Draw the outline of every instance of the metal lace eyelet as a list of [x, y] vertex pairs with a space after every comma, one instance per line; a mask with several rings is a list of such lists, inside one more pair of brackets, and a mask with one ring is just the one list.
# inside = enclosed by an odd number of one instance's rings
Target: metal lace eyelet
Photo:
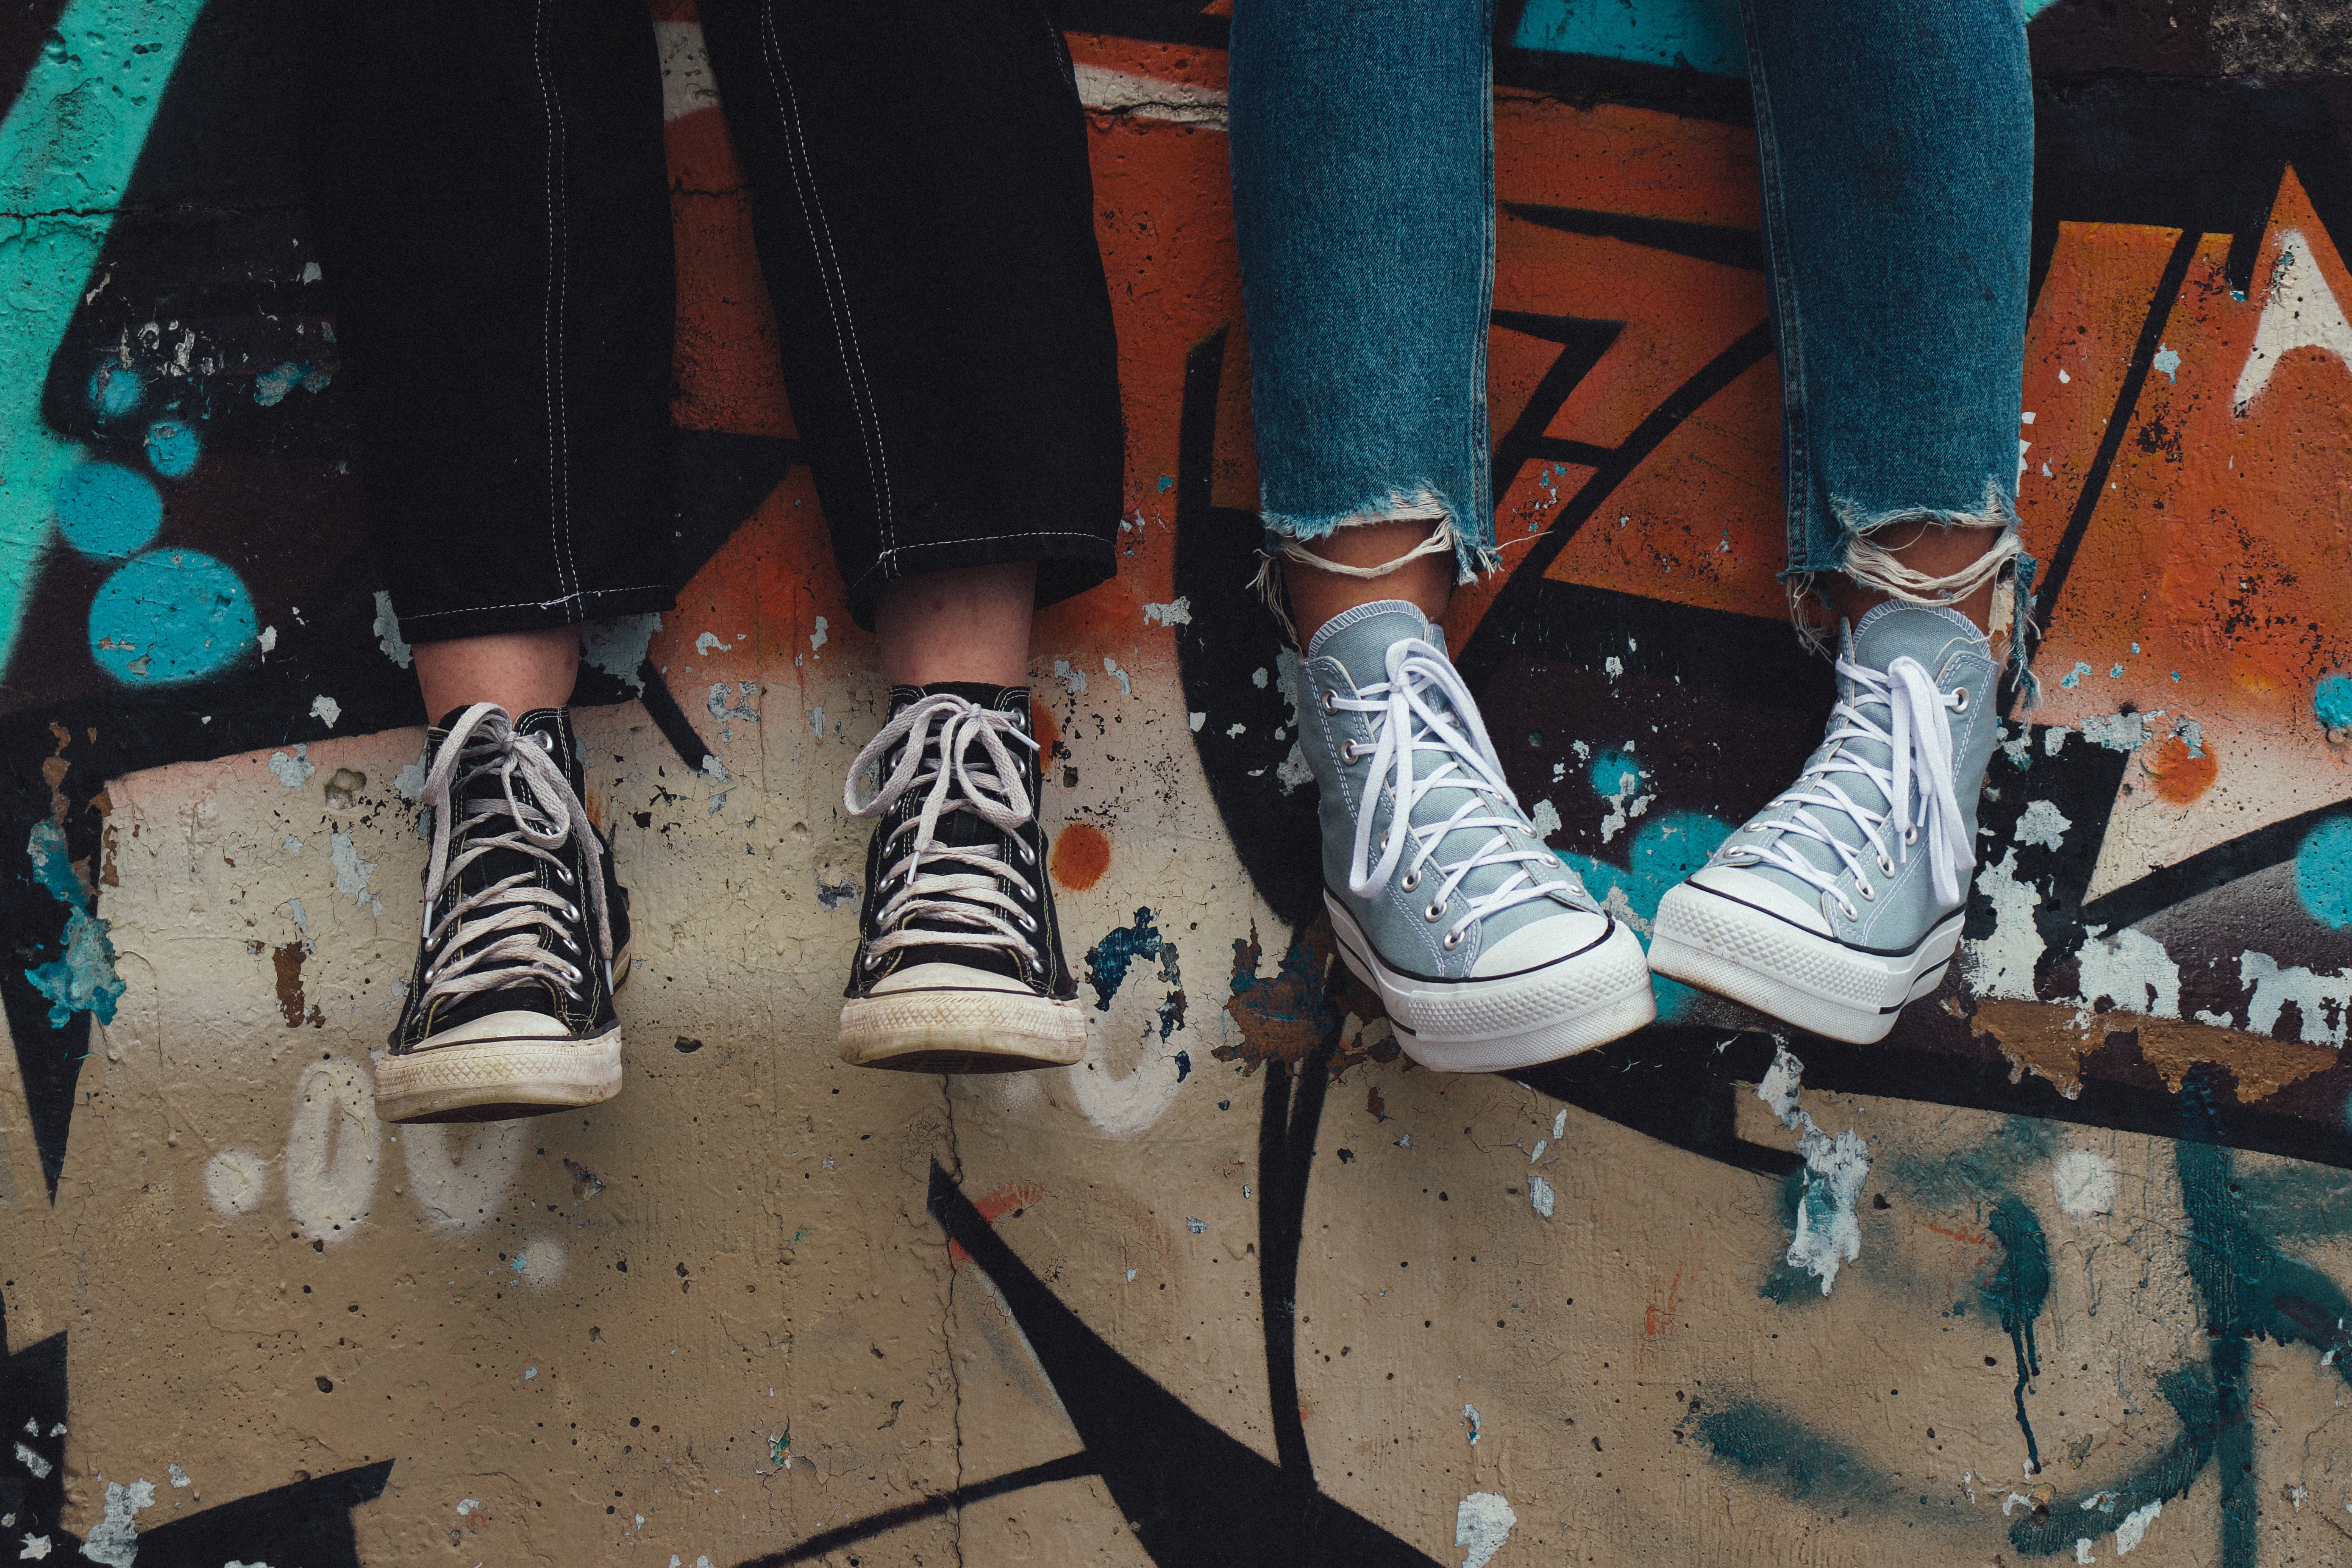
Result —
[[543, 751], [552, 754], [555, 748], [552, 736], [544, 732], [539, 732], [533, 737]]
[[1343, 743], [1340, 751], [1340, 758], [1344, 765], [1354, 765], [1359, 759], [1359, 748], [1356, 742], [1351, 739]]
[[1966, 688], [1957, 688], [1954, 694], [1951, 706], [1955, 713], [1966, 713], [1969, 705], [1969, 694]]
[[1858, 883], [1856, 890], [1859, 895], [1865, 901], [1874, 901], [1875, 895], [1874, 888], [1866, 882]]
[[1891, 878], [1896, 873], [1897, 868], [1892, 860], [1886, 857], [1881, 856], [1878, 860], [1878, 863], [1883, 874]]
[[563, 911], [564, 917], [568, 920], [577, 921], [581, 916], [581, 910], [574, 904], [567, 901], [564, 906]]
[[1860, 916], [1860, 911], [1853, 905], [1851, 902], [1841, 900], [1841, 906], [1845, 918], [1850, 921], [1858, 920]]
[[1025, 932], [1034, 932], [1037, 928], [1037, 923], [1033, 919], [1025, 915], [1017, 915], [1016, 918], [1017, 922]]
[[575, 966], [566, 963], [564, 968], [571, 982], [575, 986], [584, 978], [584, 972]]
[[1336, 713], [1337, 694], [1335, 689], [1327, 688], [1324, 692], [1322, 701], [1323, 711], [1328, 714]]
[[1445, 906], [1441, 903], [1433, 902], [1424, 910], [1424, 918], [1430, 923], [1434, 923], [1443, 917]]
[[1906, 846], [1916, 844], [1919, 835], [1919, 829], [1915, 825], [1906, 829], [1903, 836], [1903, 841]]
[[1464, 938], [1465, 933], [1457, 930], [1447, 934], [1442, 941], [1442, 949], [1451, 951], [1458, 947]]
[[567, 887], [572, 885], [574, 880], [569, 870], [559, 863], [555, 868], [556, 873], [562, 884]]
[[1421, 880], [1421, 871], [1417, 868], [1408, 873], [1401, 881], [1400, 885], [1403, 891], [1411, 892], [1416, 889]]

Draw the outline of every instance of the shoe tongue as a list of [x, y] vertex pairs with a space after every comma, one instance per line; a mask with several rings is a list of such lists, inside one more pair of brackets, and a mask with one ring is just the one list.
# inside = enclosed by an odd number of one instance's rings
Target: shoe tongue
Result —
[[1853, 663], [1884, 673], [1896, 658], [1908, 656], [1923, 665], [1932, 678], [1937, 678], [1956, 646], [1982, 648], [1987, 639], [1965, 616], [1948, 608], [1893, 601], [1873, 607], [1843, 637], [1845, 656]]
[[[959, 697], [986, 710], [1009, 714], [1022, 736], [1034, 736], [1030, 688], [958, 681], [892, 687], [891, 712], [894, 716], [926, 697], [945, 695]], [[943, 945], [905, 948], [907, 965], [948, 961], [1022, 978], [1020, 962], [1002, 949]], [[944, 846], [1003, 848], [1005, 837], [974, 810], [943, 810], [933, 835]], [[929, 791], [929, 785], [909, 789], [877, 831], [886, 834], [919, 816]], [[1009, 742], [1005, 747], [1022, 773], [1034, 811], [1037, 792], [1037, 769], [1028, 748]], [[908, 922], [908, 929], [971, 932], [978, 928], [935, 917], [919, 917]], [[986, 772], [994, 768], [984, 747], [976, 737], [965, 747], [966, 764]], [[979, 870], [957, 861], [931, 865], [930, 874], [953, 874]], [[1042, 865], [1028, 873], [1032, 883], [1044, 873]], [[939, 731], [934, 727], [930, 739], [936, 746]]]
[[1384, 660], [1387, 648], [1400, 640], [1419, 639], [1444, 648], [1444, 630], [1429, 622], [1417, 605], [1404, 600], [1385, 600], [1352, 607], [1327, 622], [1310, 641], [1306, 651], [1307, 659], [1328, 656], [1339, 659], [1360, 686], [1385, 680]]

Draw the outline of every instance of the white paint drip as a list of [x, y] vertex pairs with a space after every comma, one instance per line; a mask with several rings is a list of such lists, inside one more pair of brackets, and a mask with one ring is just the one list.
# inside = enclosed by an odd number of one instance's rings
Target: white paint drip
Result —
[[2116, 1532], [2116, 1551], [2119, 1556], [2132, 1551], [2141, 1544], [2148, 1529], [2161, 1512], [2162, 1500], [2153, 1500], [2127, 1514], [2118, 1525]]
[[2053, 1163], [2053, 1178], [2059, 1206], [2068, 1216], [2081, 1222], [2114, 1211], [2117, 1179], [2112, 1164], [2104, 1156], [2093, 1151], [2079, 1148], [2067, 1150]]
[[336, 1245], [354, 1235], [371, 1209], [378, 1175], [381, 1124], [373, 1114], [372, 1085], [364, 1070], [347, 1058], [334, 1057], [309, 1065], [298, 1084], [285, 1167], [288, 1203], [304, 1239]]
[[2347, 1013], [2352, 1013], [2352, 969], [2326, 976], [2301, 967], [2282, 968], [2270, 955], [2250, 950], [2241, 956], [2241, 984], [2253, 989], [2248, 1007], [2248, 1030], [2266, 1034], [2273, 1032], [2286, 1003], [2295, 1003], [2302, 1019], [2298, 1037], [2303, 1042], [2341, 1048], [2346, 1040]]
[[1870, 1167], [1866, 1143], [1851, 1128], [1832, 1139], [1822, 1132], [1811, 1115], [1799, 1105], [1803, 1064], [1782, 1045], [1776, 1045], [1776, 1056], [1757, 1092], [1785, 1126], [1798, 1133], [1797, 1147], [1806, 1163], [1804, 1189], [1798, 1203], [1796, 1228], [1786, 1260], [1821, 1278], [1822, 1294], [1829, 1294], [1841, 1264], [1859, 1258], [1860, 1239], [1857, 1203]]
[[486, 1124], [466, 1134], [450, 1126], [423, 1124], [407, 1126], [401, 1138], [404, 1165], [411, 1186], [428, 1223], [442, 1232], [464, 1236], [488, 1223], [501, 1208], [524, 1156], [528, 1135], [521, 1122]]
[[1533, 1164], [1539, 1160], [1549, 1145], [1549, 1139], [1539, 1138], [1529, 1156], [1529, 1164]]
[[2277, 260], [2273, 266], [2252, 349], [2242, 369], [2232, 399], [2234, 412], [2242, 417], [2252, 401], [2264, 388], [2281, 358], [2298, 348], [2314, 347], [2333, 354], [2352, 369], [2352, 328], [2316, 263], [2300, 229], [2284, 233]]
[[1192, 623], [1192, 609], [1187, 596], [1180, 596], [1171, 601], [1164, 603], [1148, 603], [1143, 606], [1143, 614], [1147, 625], [1156, 623], [1170, 627]]
[[1454, 1545], [1467, 1550], [1461, 1568], [1484, 1568], [1502, 1548], [1517, 1521], [1517, 1515], [1501, 1494], [1475, 1491], [1464, 1499], [1457, 1508]]
[[375, 613], [372, 630], [378, 638], [381, 651], [397, 666], [404, 669], [410, 667], [413, 654], [411, 645], [403, 639], [400, 625], [387, 591], [380, 590], [374, 593]]
[[267, 763], [268, 768], [285, 788], [298, 789], [303, 788], [309, 779], [317, 769], [316, 765], [307, 761], [307, 744], [298, 744], [291, 756], [282, 751], [274, 753]]
[[315, 696], [310, 709], [311, 715], [320, 719], [327, 727], [332, 728], [342, 714], [339, 701], [329, 695], [320, 695]]
[[1556, 1196], [1550, 1184], [1541, 1176], [1530, 1176], [1528, 1186], [1528, 1194], [1531, 1206], [1539, 1216], [1548, 1219], [1553, 1216], [1556, 1204]]
[[336, 874], [336, 893], [352, 897], [355, 903], [364, 904], [371, 901], [369, 883], [380, 862], [360, 860], [353, 841], [348, 833], [335, 831], [331, 834], [331, 862]]
[[1548, 841], [1564, 824], [1556, 806], [1548, 798], [1537, 800], [1529, 815], [1537, 838]]
[[236, 1217], [254, 1212], [267, 1197], [270, 1178], [267, 1163], [260, 1155], [244, 1149], [225, 1149], [215, 1154], [205, 1165], [204, 1176], [207, 1197], [215, 1210], [225, 1216]]
[[647, 661], [651, 639], [662, 627], [661, 616], [655, 612], [584, 623], [581, 630], [581, 655], [583, 662], [606, 673], [641, 695], [644, 690], [641, 674]]
[[84, 1558], [116, 1568], [133, 1568], [137, 1549], [136, 1513], [153, 1505], [153, 1483], [142, 1479], [129, 1484], [111, 1482], [107, 1487], [102, 1519], [91, 1531], [80, 1552]]
[[2013, 836], [2018, 845], [2029, 847], [2045, 847], [2054, 851], [2062, 847], [2063, 833], [2074, 825], [2053, 804], [2047, 800], [2037, 800], [2030, 801], [2021, 818]]
[[2016, 880], [2017, 851], [2011, 847], [1998, 864], [1988, 862], [1976, 878], [1976, 887], [1991, 904], [1996, 925], [1989, 937], [1964, 941], [1966, 972], [1971, 991], [1980, 998], [2033, 999], [2034, 967], [2046, 946], [2034, 923], [2032, 910], [2042, 903], [2037, 888]]
[[2179, 970], [2160, 943], [2137, 929], [2127, 929], [2109, 938], [2095, 927], [2076, 953], [2080, 972], [2081, 995], [2086, 1006], [2096, 1008], [2103, 998], [2122, 1010], [2168, 1019], [2179, 1019]]

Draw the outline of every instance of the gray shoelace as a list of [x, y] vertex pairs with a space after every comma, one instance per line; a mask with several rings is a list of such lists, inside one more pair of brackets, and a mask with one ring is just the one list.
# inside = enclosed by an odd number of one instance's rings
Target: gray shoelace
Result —
[[[856, 757], [845, 785], [845, 807], [856, 818], [886, 815], [911, 791], [925, 790], [920, 813], [893, 830], [882, 851], [876, 938], [867, 946], [866, 963], [872, 967], [898, 948], [920, 946], [994, 947], [1035, 957], [1037, 923], [1003, 884], [1010, 882], [1025, 900], [1036, 895], [1022, 867], [1035, 872], [1035, 856], [1018, 834], [1035, 812], [1024, 782], [1024, 768], [1007, 742], [1037, 750], [1014, 715], [983, 707], [951, 694], [934, 694], [901, 709]], [[937, 835], [941, 817], [959, 811], [975, 815], [1013, 842], [1018, 863], [995, 846], [941, 843]], [[859, 800], [858, 782], [889, 757], [898, 747], [897, 763], [866, 800]], [[976, 768], [968, 753], [976, 742], [986, 765]]]
[[[433, 812], [434, 831], [425, 881], [424, 1003], [509, 987], [520, 980], [541, 979], [576, 998], [584, 972], [558, 949], [581, 956], [570, 935], [582, 912], [574, 894], [593, 911], [598, 957], [609, 963], [614, 950], [604, 883], [602, 846], [562, 766], [540, 744], [518, 733], [504, 710], [485, 702], [467, 707], [435, 755], [421, 797]], [[535, 872], [519, 872], [461, 896], [436, 918], [442, 896], [475, 862], [495, 852], [515, 852], [549, 865], [561, 890], [541, 885]], [[584, 890], [578, 887], [560, 851], [576, 841], [584, 861]], [[486, 774], [497, 776], [499, 792], [461, 797]], [[488, 829], [501, 819], [508, 824], [501, 831]]]

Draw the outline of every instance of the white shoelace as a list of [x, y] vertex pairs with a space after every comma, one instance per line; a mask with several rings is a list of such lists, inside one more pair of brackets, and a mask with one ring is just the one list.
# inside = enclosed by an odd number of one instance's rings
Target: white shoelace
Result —
[[[1018, 835], [1035, 811], [1024, 782], [1024, 768], [1006, 742], [1038, 750], [1013, 714], [988, 709], [950, 693], [926, 696], [897, 714], [856, 756], [845, 785], [845, 806], [854, 818], [886, 814], [911, 790], [926, 790], [920, 812], [892, 831], [880, 853], [881, 889], [890, 890], [875, 915], [877, 936], [866, 948], [869, 967], [900, 947], [934, 945], [1001, 948], [1035, 958], [1037, 923], [1003, 884], [1010, 882], [1023, 899], [1034, 899], [1035, 890], [1019, 867], [1035, 868], [1035, 856]], [[1017, 865], [995, 845], [953, 845], [940, 842], [936, 832], [943, 815], [971, 812], [1013, 841], [1020, 858]], [[896, 765], [862, 802], [857, 783], [896, 747], [901, 747]], [[976, 741], [986, 765], [976, 768], [968, 751]], [[923, 929], [908, 928], [919, 917], [927, 922]]]
[[[424, 943], [432, 958], [423, 974], [425, 1002], [513, 986], [520, 980], [542, 979], [575, 998], [584, 972], [556, 949], [582, 957], [570, 935], [581, 910], [566, 894], [539, 884], [534, 873], [517, 873], [459, 898], [436, 921], [435, 913], [443, 894], [474, 862], [495, 851], [513, 851], [550, 864], [561, 887], [572, 888], [573, 875], [558, 851], [576, 841], [585, 862], [585, 903], [593, 915], [598, 956], [610, 961], [613, 945], [604, 894], [602, 847], [562, 764], [533, 739], [519, 735], [503, 710], [485, 702], [468, 706], [437, 750], [421, 796], [435, 818], [425, 884]], [[502, 788], [499, 795], [466, 800], [459, 793], [487, 772], [496, 773]], [[511, 824], [503, 832], [479, 831], [500, 817]]]
[[[1361, 687], [1354, 700], [1328, 690], [1322, 699], [1327, 711], [1367, 713], [1374, 734], [1367, 789], [1379, 788], [1386, 771], [1391, 827], [1382, 837], [1378, 861], [1369, 863], [1374, 814], [1369, 799], [1358, 812], [1349, 880], [1351, 893], [1366, 898], [1389, 882], [1412, 841], [1414, 854], [1399, 886], [1412, 893], [1432, 863], [1444, 876], [1427, 908], [1440, 912], [1471, 873], [1486, 865], [1520, 867], [1490, 892], [1474, 896], [1443, 938], [1445, 948], [1456, 946], [1471, 925], [1502, 911], [1557, 894], [1575, 899], [1578, 891], [1556, 856], [1547, 850], [1515, 848], [1507, 830], [1535, 833], [1509, 786], [1471, 695], [1442, 649], [1421, 639], [1405, 639], [1389, 646], [1385, 659], [1386, 683]], [[1411, 815], [1423, 797], [1439, 789], [1466, 789], [1473, 796], [1443, 821], [1413, 826]], [[1452, 862], [1435, 860], [1440, 846], [1454, 832], [1492, 829], [1473, 855]], [[1417, 777], [1419, 755], [1438, 752], [1446, 759], [1425, 776]], [[1342, 747], [1342, 760], [1352, 763], [1364, 752], [1351, 740]]]
[[[1866, 901], [1876, 895], [1860, 852], [1835, 835], [1815, 809], [1837, 812], [1858, 827], [1881, 874], [1892, 879], [1924, 834], [1937, 898], [1945, 907], [1958, 904], [1975, 857], [1956, 789], [1951, 737], [1943, 711], [1966, 712], [1966, 692], [1944, 695], [1920, 662], [1906, 656], [1895, 658], [1884, 674], [1840, 657], [1835, 668], [1856, 686], [1855, 700], [1840, 700], [1831, 715], [1827, 758], [1777, 797], [1767, 811], [1790, 808], [1788, 816], [1745, 830], [1801, 837], [1830, 846], [1856, 878], [1856, 890]], [[1837, 887], [1837, 879], [1776, 837], [1769, 845], [1727, 850], [1727, 862], [1767, 865], [1836, 895], [1849, 920], [1860, 918], [1860, 912]], [[1841, 773], [1865, 778], [1891, 805], [1882, 812], [1859, 803], [1834, 781]], [[1867, 739], [1890, 747], [1891, 768], [1874, 768], [1842, 743]], [[1884, 704], [1889, 710], [1889, 727], [1880, 727], [1862, 709]], [[1916, 781], [1919, 799], [1916, 814], [1912, 797]]]

